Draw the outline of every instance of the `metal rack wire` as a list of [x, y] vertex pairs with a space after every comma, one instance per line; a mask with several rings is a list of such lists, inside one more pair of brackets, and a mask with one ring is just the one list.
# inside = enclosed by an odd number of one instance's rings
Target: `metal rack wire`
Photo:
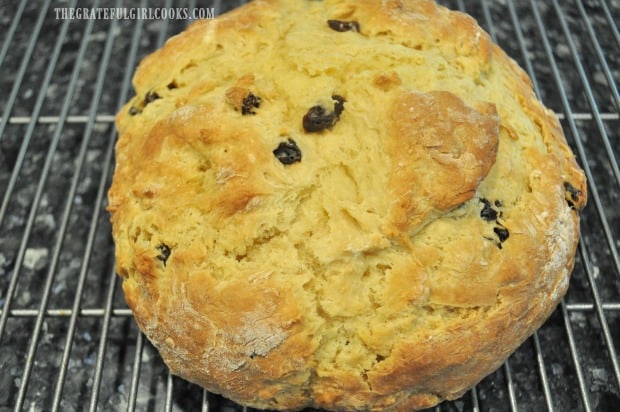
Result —
[[[0, 410], [58, 410], [239, 411], [247, 409], [171, 376], [150, 344], [140, 334], [122, 297], [113, 264], [113, 249], [104, 199], [113, 169], [114, 114], [129, 95], [131, 75], [138, 61], [188, 24], [188, 20], [65, 20], [57, 18], [55, 7], [76, 7], [77, 0], [58, 2], [0, 2], [3, 12], [0, 22]], [[559, 115], [568, 140], [588, 177], [590, 202], [582, 216], [582, 235], [569, 293], [549, 321], [500, 368], [461, 399], [438, 406], [435, 410], [503, 410], [612, 411], [620, 406], [620, 215], [618, 205], [620, 198], [620, 96], [618, 90], [620, 67], [620, 0], [456, 0], [440, 2], [473, 15], [490, 34], [530, 74], [538, 96]], [[213, 7], [217, 16], [245, 1], [176, 2], [173, 7]], [[125, 7], [171, 7], [171, 0], [143, 1], [121, 4]], [[88, 7], [120, 7], [121, 1], [94, 1]]]

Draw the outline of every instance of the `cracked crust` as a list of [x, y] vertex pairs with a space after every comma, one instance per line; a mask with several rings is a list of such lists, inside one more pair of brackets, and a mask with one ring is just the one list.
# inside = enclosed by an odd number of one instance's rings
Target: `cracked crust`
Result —
[[[135, 96], [117, 115], [116, 168], [109, 196], [117, 268], [125, 295], [140, 328], [158, 349], [173, 373], [248, 406], [277, 409], [323, 408], [333, 410], [414, 410], [458, 397], [497, 367], [550, 315], [566, 291], [579, 235], [579, 210], [586, 205], [586, 183], [554, 115], [537, 101], [528, 78], [469, 17], [424, 0], [302, 1], [258, 0], [213, 20], [196, 22], [142, 62], [134, 78]], [[310, 110], [328, 117], [337, 103], [339, 112], [324, 121], [327, 127], [309, 134], [301, 121]], [[285, 164], [274, 155], [275, 148], [292, 138], [302, 155]]]

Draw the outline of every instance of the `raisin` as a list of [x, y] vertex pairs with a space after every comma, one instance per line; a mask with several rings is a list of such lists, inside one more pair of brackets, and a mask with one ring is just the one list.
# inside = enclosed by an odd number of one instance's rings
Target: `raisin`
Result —
[[303, 118], [303, 126], [305, 131], [310, 133], [315, 132], [319, 132], [326, 129], [333, 127], [336, 122], [336, 117], [335, 113], [327, 113], [323, 107], [319, 106], [312, 106]]
[[167, 87], [170, 90], [178, 88], [178, 86], [175, 80], [174, 80], [168, 84]]
[[163, 243], [156, 247], [160, 254], [156, 256], [157, 259], [163, 262], [164, 268], [166, 265], [166, 263], [171, 253], [171, 250], [169, 246]]
[[128, 115], [134, 116], [141, 113], [143, 111], [133, 106], [131, 106], [128, 112], [130, 114]]
[[310, 108], [303, 118], [303, 125], [305, 132], [312, 133], [320, 132], [326, 129], [330, 129], [338, 122], [340, 114], [344, 111], [344, 103], [347, 101], [341, 96], [337, 95], [333, 95], [332, 98], [335, 102], [333, 112], [327, 112], [326, 109], [319, 105]]
[[318, 132], [329, 128], [336, 124], [334, 120], [335, 120], [336, 116], [332, 113], [326, 113], [324, 109], [320, 106], [312, 106], [305, 115], [303, 120], [304, 130], [309, 133]]
[[[483, 207], [479, 214], [481, 218], [488, 222], [494, 222], [498, 225], [493, 228], [493, 231], [497, 237], [498, 242], [495, 243], [498, 248], [502, 250], [502, 243], [506, 241], [509, 237], [509, 231], [499, 222], [498, 218], [502, 216], [503, 212], [501, 210], [497, 210], [492, 207], [492, 204], [498, 208], [502, 208], [502, 203], [500, 200], [496, 200], [492, 203], [488, 199], [484, 198], [479, 198], [479, 202], [483, 203]], [[485, 239], [491, 241], [496, 241], [495, 239], [490, 237], [484, 236]]]
[[285, 165], [289, 165], [293, 163], [301, 161], [302, 156], [301, 151], [293, 139], [289, 138], [286, 142], [281, 142], [275, 150], [273, 150], [273, 153], [280, 162]]
[[491, 222], [489, 221], [494, 221], [496, 220], [498, 216], [498, 212], [496, 210], [491, 207], [491, 203], [486, 199], [482, 198], [479, 200], [484, 204], [483, 208], [480, 213], [480, 217], [485, 220]]
[[145, 98], [145, 105], [146, 105], [158, 99], [160, 99], [160, 97], [156, 92], [152, 92], [150, 91], [146, 93]]
[[344, 110], [344, 103], [347, 101], [342, 96], [338, 95], [332, 95], [332, 99], [335, 100], [334, 107], [334, 112], [338, 117]]
[[356, 21], [350, 21], [332, 20], [328, 20], [327, 23], [329, 27], [333, 30], [340, 32], [345, 32], [349, 31], [358, 32], [360, 31], [360, 24]]
[[509, 236], [509, 232], [506, 228], [502, 227], [495, 227], [493, 230], [498, 237], [498, 238], [500, 242], [501, 243], [505, 242], [508, 238]]
[[575, 203], [579, 201], [580, 196], [583, 194], [582, 191], [576, 188], [571, 184], [568, 182], [564, 182], [564, 188], [568, 195], [567, 199], [566, 199], [568, 204], [570, 207], [574, 207]]
[[257, 108], [259, 108], [262, 100], [261, 98], [251, 93], [250, 93], [243, 99], [242, 104], [242, 113], [243, 115], [252, 114], [252, 115], [256, 114], [254, 110], [252, 109]]

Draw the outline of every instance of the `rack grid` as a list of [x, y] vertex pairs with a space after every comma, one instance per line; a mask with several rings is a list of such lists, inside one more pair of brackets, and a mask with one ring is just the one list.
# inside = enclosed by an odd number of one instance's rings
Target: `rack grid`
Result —
[[[124, 301], [114, 269], [113, 247], [105, 204], [113, 168], [114, 114], [131, 94], [131, 76], [140, 59], [187, 26], [188, 20], [59, 19], [56, 7], [76, 7], [78, 0], [0, 1], [0, 223], [0, 410], [107, 411], [251, 411], [170, 375], [155, 350], [137, 328]], [[568, 141], [588, 177], [589, 203], [582, 215], [582, 232], [569, 292], [552, 317], [497, 370], [460, 399], [437, 406], [436, 411], [611, 411], [620, 409], [620, 207], [620, 98], [618, 87], [620, 72], [620, 0], [444, 0], [439, 3], [471, 14], [531, 76], [537, 95], [559, 116]], [[172, 7], [171, 0], [131, 1], [93, 0], [88, 7]], [[175, 2], [173, 7], [212, 7], [216, 17], [246, 1], [194, 1]]]

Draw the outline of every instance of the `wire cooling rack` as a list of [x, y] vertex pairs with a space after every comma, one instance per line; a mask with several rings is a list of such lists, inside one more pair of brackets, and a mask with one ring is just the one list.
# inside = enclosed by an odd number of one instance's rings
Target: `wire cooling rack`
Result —
[[[118, 411], [242, 411], [249, 410], [170, 375], [152, 346], [140, 334], [122, 297], [113, 264], [113, 250], [105, 198], [113, 169], [114, 113], [131, 94], [130, 77], [140, 59], [190, 23], [184, 19], [63, 19], [56, 9], [76, 7], [76, 0], [17, 2], [2, 0], [0, 4], [0, 407], [0, 411]], [[443, 411], [620, 411], [620, 257], [620, 170], [620, 131], [618, 79], [620, 75], [620, 0], [487, 0], [445, 1], [443, 5], [471, 13], [501, 46], [528, 71], [540, 98], [559, 115], [569, 142], [589, 180], [589, 204], [582, 214], [582, 234], [569, 293], [547, 323], [497, 370], [459, 400], [443, 403], [435, 409]], [[216, 16], [240, 5], [243, 1], [175, 2], [173, 7], [206, 8]], [[171, 8], [172, 1], [122, 2], [124, 7]], [[120, 6], [121, 2], [94, 1], [87, 8]]]

